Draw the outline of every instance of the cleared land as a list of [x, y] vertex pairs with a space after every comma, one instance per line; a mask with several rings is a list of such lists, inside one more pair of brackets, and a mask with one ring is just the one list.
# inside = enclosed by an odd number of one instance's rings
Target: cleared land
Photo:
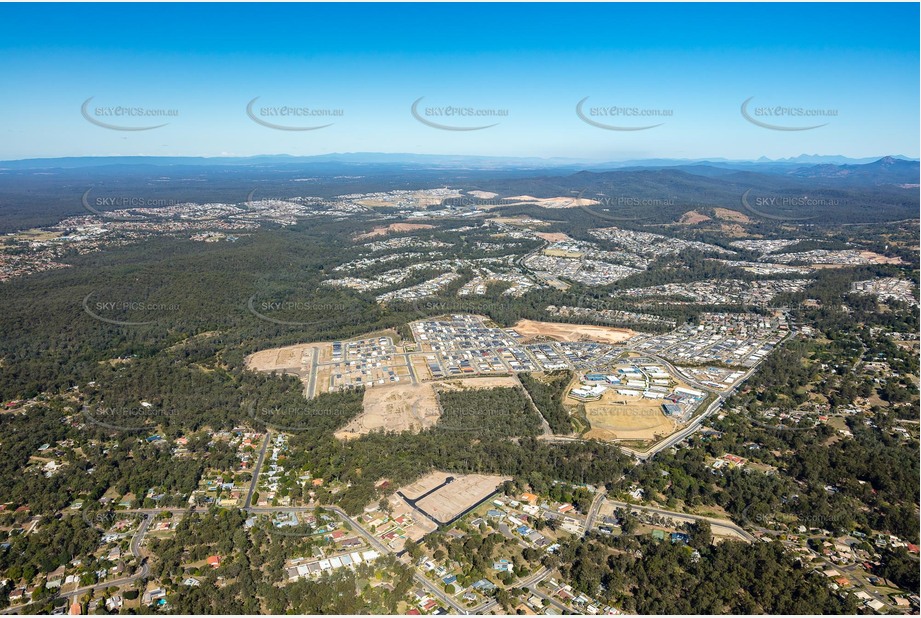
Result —
[[[398, 495], [394, 494], [387, 499], [391, 509], [391, 516], [396, 519], [402, 516], [407, 516], [413, 521], [413, 525], [408, 527], [403, 528], [406, 538], [418, 542], [426, 535], [436, 530], [437, 526], [432, 520], [422, 515]], [[396, 551], [401, 551], [405, 545], [405, 541], [396, 536], [389, 544]]]
[[313, 343], [299, 344], [259, 351], [247, 356], [245, 360], [245, 366], [249, 369], [262, 372], [276, 372], [282, 374], [289, 374], [298, 376], [306, 388], [308, 384], [313, 368], [313, 360], [315, 351], [318, 364], [328, 360], [331, 347], [331, 344]]
[[863, 258], [867, 259], [876, 264], [899, 264], [903, 262], [900, 257], [889, 257], [870, 251], [861, 251], [860, 254]]
[[414, 482], [399, 489], [402, 495], [409, 499], [414, 500], [441, 485], [451, 476], [458, 476], [449, 473], [436, 471], [428, 474], [418, 479]]
[[531, 217], [520, 216], [522, 217], [497, 217], [488, 220], [498, 223], [524, 227], [539, 227], [548, 226], [551, 224], [545, 221], [529, 218]]
[[678, 222], [679, 224], [688, 225], [692, 225], [712, 220], [711, 218], [703, 214], [696, 211], [688, 211], [682, 215]]
[[512, 328], [525, 337], [546, 337], [559, 341], [568, 342], [591, 341], [602, 343], [617, 344], [627, 340], [636, 335], [635, 331], [629, 329], [588, 325], [542, 322], [528, 320], [519, 320]]
[[[599, 402], [585, 402], [585, 412], [592, 428], [583, 436], [587, 439], [652, 441], [669, 435], [676, 430], [676, 424], [664, 415], [661, 409], [661, 400], [652, 400], [618, 395], [614, 393], [612, 397], [605, 399], [606, 393]], [[615, 402], [628, 400], [628, 405], [619, 405]]]
[[440, 416], [440, 412], [432, 383], [416, 384], [401, 384], [365, 389], [363, 397], [363, 412], [356, 417], [344, 427], [335, 433], [336, 438], [343, 440], [353, 439], [372, 432], [389, 432], [418, 431], [435, 425]]
[[[433, 195], [428, 191], [425, 190], [412, 193], [409, 199], [413, 201], [415, 206], [419, 208], [425, 209], [431, 206], [437, 206], [442, 204], [445, 199], [460, 197], [462, 192], [455, 190], [450, 190], [447, 194], [439, 195]], [[368, 198], [356, 200], [356, 203], [369, 208], [382, 207], [396, 207], [405, 202], [406, 196], [400, 195], [380, 198]]]
[[369, 232], [354, 236], [355, 240], [361, 240], [381, 236], [396, 232], [410, 231], [422, 229], [432, 229], [434, 226], [427, 224], [397, 223], [393, 223], [386, 226], [381, 226], [374, 228]]
[[589, 199], [580, 199], [574, 196], [566, 197], [539, 198], [526, 195], [521, 196], [514, 196], [502, 199], [509, 201], [505, 206], [536, 205], [545, 208], [573, 208], [586, 205], [597, 204], [597, 201]]
[[735, 210], [716, 207], [713, 209], [717, 218], [739, 223], [750, 223], [751, 219], [745, 214]]
[[[441, 523], [447, 523], [464, 512], [480, 503], [495, 491], [502, 483], [511, 478], [494, 475], [458, 475], [441, 472], [432, 472], [399, 491], [409, 500], [419, 500], [415, 507]], [[445, 484], [452, 477], [452, 481]]]
[[444, 390], [486, 389], [502, 387], [518, 387], [520, 384], [515, 376], [502, 376], [500, 377], [488, 377], [470, 378], [442, 381], [437, 383], [438, 388]]
[[567, 234], [559, 232], [554, 233], [552, 232], [539, 232], [534, 234], [544, 240], [551, 242], [560, 242], [572, 240]]

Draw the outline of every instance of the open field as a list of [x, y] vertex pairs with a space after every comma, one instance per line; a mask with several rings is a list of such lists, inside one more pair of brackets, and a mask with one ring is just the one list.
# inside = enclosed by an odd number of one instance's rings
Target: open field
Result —
[[366, 389], [363, 396], [363, 412], [334, 434], [337, 438], [343, 440], [353, 439], [375, 431], [387, 432], [418, 431], [435, 425], [440, 415], [432, 383], [414, 385], [406, 383]]
[[391, 233], [397, 232], [410, 231], [422, 229], [432, 229], [434, 226], [427, 224], [399, 223], [393, 223], [386, 226], [379, 226], [366, 233], [354, 236], [354, 240], [362, 240], [381, 236], [385, 236]]
[[512, 328], [525, 337], [548, 337], [558, 341], [570, 342], [587, 341], [593, 341], [601, 343], [617, 344], [627, 340], [637, 334], [629, 329], [588, 325], [541, 322], [530, 320], [519, 320]]

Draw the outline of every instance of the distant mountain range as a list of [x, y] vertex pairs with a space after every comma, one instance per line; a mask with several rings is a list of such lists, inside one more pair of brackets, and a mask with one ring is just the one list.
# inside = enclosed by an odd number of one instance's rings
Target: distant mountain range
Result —
[[[809, 155], [778, 161], [751, 161], [654, 159], [594, 165], [565, 159], [514, 158], [371, 153], [346, 153], [307, 157], [272, 155], [253, 157], [78, 157], [0, 162], [0, 233], [55, 223], [64, 217], [85, 212], [80, 198], [90, 188], [98, 195], [140, 196], [175, 201], [241, 203], [255, 190], [261, 197], [334, 196], [345, 194], [451, 186], [459, 189], [492, 191], [502, 197], [529, 195], [537, 197], [577, 196], [628, 200], [666, 200], [669, 205], [654, 209], [655, 222], [674, 222], [691, 209], [719, 207], [739, 210], [741, 196], [751, 189], [753, 198], [818, 199], [835, 207], [814, 207], [805, 216], [824, 222], [888, 221], [919, 217], [919, 161], [891, 155], [869, 161]], [[637, 217], [651, 214], [634, 210], [625, 214]]]
[[[731, 160], [722, 158], [690, 159], [656, 158], [601, 162], [568, 158], [504, 157], [460, 155], [433, 155], [402, 153], [331, 153], [311, 156], [296, 156], [279, 154], [244, 157], [181, 157], [135, 156], [42, 158], [0, 161], [0, 169], [61, 169], [109, 166], [237, 166], [336, 164], [363, 166], [398, 165], [414, 165], [443, 168], [476, 169], [501, 169], [574, 168], [592, 170], [632, 168], [647, 168], [709, 166], [731, 169], [749, 169], [775, 166], [792, 167], [810, 164], [835, 165], [858, 165], [877, 161], [882, 157], [852, 158], [836, 155], [807, 155], [773, 160], [763, 157], [756, 160]], [[919, 161], [898, 155], [882, 158], [897, 161]]]

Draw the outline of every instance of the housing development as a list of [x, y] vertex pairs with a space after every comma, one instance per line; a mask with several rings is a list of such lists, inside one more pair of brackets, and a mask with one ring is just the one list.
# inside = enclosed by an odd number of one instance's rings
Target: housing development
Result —
[[661, 616], [921, 615], [921, 164], [918, 158], [918, 3], [788, 3], [775, 6], [619, 3], [421, 3], [412, 6], [276, 3], [224, 6], [203, 3], [75, 5], [0, 4], [5, 85], [0, 144], [0, 615]]

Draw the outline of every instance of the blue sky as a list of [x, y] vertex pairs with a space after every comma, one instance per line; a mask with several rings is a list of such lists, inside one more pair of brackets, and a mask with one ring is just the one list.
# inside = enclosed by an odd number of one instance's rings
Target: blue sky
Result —
[[[617, 160], [656, 157], [778, 158], [803, 154], [839, 154], [858, 157], [891, 154], [919, 156], [919, 6], [915, 4], [331, 4], [1, 5], [0, 67], [5, 95], [0, 101], [0, 159], [90, 155], [239, 156], [280, 153], [306, 155], [334, 152], [399, 152]], [[262, 108], [285, 106], [342, 112], [336, 117], [272, 117]], [[484, 118], [435, 116], [434, 108], [450, 107], [507, 111], [507, 116]], [[103, 115], [117, 106], [179, 112], [166, 119]], [[333, 125], [313, 131], [282, 131], [260, 125], [246, 114], [247, 103], [257, 96], [254, 116], [284, 126]], [[428, 126], [411, 115], [411, 104], [422, 96], [418, 114], [429, 121], [460, 128], [499, 123], [481, 131], [449, 131]], [[122, 128], [169, 124], [147, 131], [111, 130], [85, 119], [80, 108], [90, 96], [89, 117]], [[739, 108], [750, 97], [749, 116], [777, 127], [826, 126], [804, 131], [774, 130], [745, 120]], [[576, 114], [576, 104], [587, 97], [582, 115], [620, 129], [662, 124], [647, 130], [607, 130], [588, 124]], [[778, 107], [821, 110], [822, 118], [765, 114]], [[613, 107], [657, 111], [655, 118], [600, 113]]]

